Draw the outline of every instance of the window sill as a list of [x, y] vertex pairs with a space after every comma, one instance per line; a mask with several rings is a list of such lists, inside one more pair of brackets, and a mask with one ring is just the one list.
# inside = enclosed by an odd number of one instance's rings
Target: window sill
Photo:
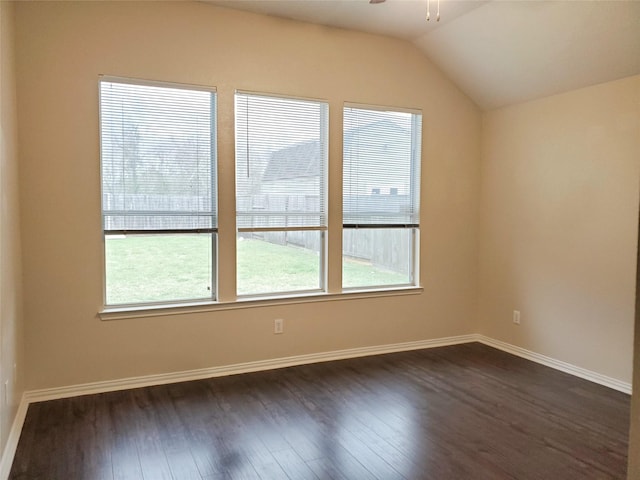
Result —
[[269, 306], [297, 304], [332, 301], [337, 301], [422, 294], [424, 290], [422, 287], [403, 287], [383, 290], [368, 290], [346, 291], [342, 293], [323, 293], [303, 294], [294, 296], [280, 297], [242, 298], [231, 302], [206, 302], [171, 304], [155, 306], [123, 307], [105, 308], [98, 312], [98, 316], [102, 321], [118, 320], [134, 318], [153, 317], [188, 314]]

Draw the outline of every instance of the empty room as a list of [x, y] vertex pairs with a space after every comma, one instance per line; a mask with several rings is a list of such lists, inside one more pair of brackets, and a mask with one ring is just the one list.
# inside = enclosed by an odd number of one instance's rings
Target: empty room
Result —
[[640, 176], [640, 1], [381, 0], [0, 1], [0, 480], [315, 479], [640, 479], [640, 401], [631, 386], [640, 382], [640, 345], [636, 309]]

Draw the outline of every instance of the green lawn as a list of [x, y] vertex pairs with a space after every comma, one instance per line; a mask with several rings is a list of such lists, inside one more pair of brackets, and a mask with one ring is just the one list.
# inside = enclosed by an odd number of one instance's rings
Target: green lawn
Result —
[[291, 246], [285, 246], [252, 239], [244, 239], [237, 244], [237, 289], [239, 295], [302, 290], [319, 289], [320, 261], [318, 254], [310, 250]]
[[[164, 235], [160, 236], [130, 236], [122, 238], [107, 238], [106, 243], [107, 303], [111, 305], [132, 303], [211, 298], [211, 276], [211, 239], [209, 235]], [[319, 257], [317, 253], [303, 248], [279, 245], [261, 241], [244, 239], [238, 242], [237, 251], [238, 260], [237, 273], [238, 295], [318, 289], [319, 285]], [[348, 286], [388, 285], [408, 283], [405, 275], [376, 268], [362, 262], [347, 260], [343, 269], [344, 283]]]
[[211, 274], [210, 266], [211, 252], [211, 235], [163, 235], [161, 236], [129, 236], [125, 238], [106, 238], [107, 304], [120, 304], [204, 298], [210, 298]]

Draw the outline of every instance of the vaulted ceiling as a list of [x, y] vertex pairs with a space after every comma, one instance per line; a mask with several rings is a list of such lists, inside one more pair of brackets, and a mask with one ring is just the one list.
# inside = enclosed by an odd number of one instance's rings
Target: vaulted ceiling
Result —
[[366, 0], [208, 0], [217, 5], [314, 23], [398, 37], [414, 43], [470, 97], [483, 109], [488, 110], [640, 73], [640, 0], [549, 0], [440, 0], [441, 21], [434, 21], [438, 0], [430, 0], [431, 20], [426, 22], [427, 0], [389, 0], [373, 5]]

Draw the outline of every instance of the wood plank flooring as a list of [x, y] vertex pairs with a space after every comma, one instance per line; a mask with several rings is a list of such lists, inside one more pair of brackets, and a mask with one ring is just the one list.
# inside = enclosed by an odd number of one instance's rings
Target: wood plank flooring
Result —
[[325, 479], [409, 479], [459, 480], [542, 479], [546, 480], [625, 479], [630, 400], [629, 396], [478, 344], [455, 346], [310, 365], [278, 370], [36, 403], [30, 406], [13, 465], [10, 479], [112, 480]]

